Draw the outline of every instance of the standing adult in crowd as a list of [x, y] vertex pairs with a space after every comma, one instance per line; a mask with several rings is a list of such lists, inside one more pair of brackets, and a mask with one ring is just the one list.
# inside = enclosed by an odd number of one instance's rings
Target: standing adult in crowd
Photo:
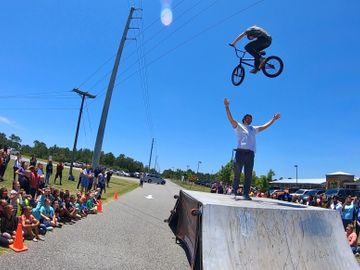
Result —
[[62, 185], [62, 174], [64, 167], [64, 166], [63, 162], [59, 162], [57, 165], [56, 170], [56, 174], [54, 180], [54, 184], [56, 184], [56, 180], [59, 176], [60, 181], [60, 185]]
[[28, 167], [28, 171], [26, 171], [26, 174], [29, 180], [30, 191], [30, 195], [33, 197], [31, 198], [35, 198], [36, 193], [39, 187], [39, 179], [35, 171], [35, 167], [31, 165]]
[[359, 202], [360, 204], [359, 198], [358, 198], [356, 214], [355, 217], [356, 215], [355, 221], [356, 219], [356, 231], [357, 237], [359, 237], [360, 229], [360, 211]]
[[45, 184], [45, 188], [46, 187], [49, 185], [50, 178], [53, 173], [53, 165], [52, 160], [50, 157], [46, 166]]
[[4, 176], [6, 169], [8, 161], [9, 161], [6, 148], [2, 149], [0, 149], [0, 182], [3, 181], [4, 181]]
[[354, 205], [351, 196], [348, 196], [345, 200], [344, 207], [343, 205], [342, 219], [344, 227], [344, 229], [346, 229], [348, 225], [352, 223], [354, 218]]
[[13, 181], [17, 180], [16, 179], [16, 175], [17, 175], [16, 173], [19, 168], [21, 168], [22, 161], [21, 158], [21, 154], [19, 152], [16, 154], [16, 158], [14, 162], [13, 171]]
[[45, 176], [43, 166], [44, 165], [40, 162], [38, 162], [36, 170], [36, 175], [38, 179], [39, 184], [39, 188], [44, 188], [45, 184]]
[[217, 187], [217, 193], [220, 194], [224, 194], [223, 182], [221, 180]]
[[102, 168], [101, 172], [99, 173], [97, 179], [98, 177], [98, 182], [97, 189], [100, 188], [100, 192], [99, 190], [101, 197], [103, 192], [106, 193], [106, 181], [105, 168]]
[[36, 155], [34, 153], [31, 157], [30, 162], [30, 166], [32, 166], [36, 167], [37, 163]]
[[251, 200], [250, 195], [249, 197], [253, 169], [254, 165], [254, 161], [256, 149], [256, 143], [255, 136], [260, 132], [266, 129], [270, 126], [277, 120], [280, 118], [280, 114], [276, 114], [266, 123], [260, 126], [251, 126], [252, 120], [252, 116], [248, 114], [244, 116], [241, 123], [237, 121], [233, 118], [229, 108], [230, 103], [228, 99], [225, 98], [224, 101], [225, 108], [228, 120], [234, 129], [237, 137], [237, 146], [234, 165], [234, 176], [233, 189], [236, 193], [239, 185], [241, 172], [244, 166], [244, 172], [245, 176], [243, 194], [243, 199]]
[[143, 172], [140, 173], [139, 184], [142, 188], [143, 186], [143, 185], [145, 178], [145, 173]]
[[340, 216], [342, 216], [342, 212], [343, 208], [342, 204], [339, 200], [338, 202], [338, 197], [336, 196], [335, 195], [332, 199], [332, 203], [330, 205], [330, 209], [335, 210], [339, 213]]
[[27, 194], [31, 193], [30, 192], [29, 179], [26, 173], [26, 171], [28, 168], [28, 163], [24, 161], [23, 160], [20, 167], [16, 172], [16, 173], [18, 176], [18, 181], [20, 184], [20, 189], [24, 189]]
[[108, 172], [107, 170], [106, 176], [107, 188], [109, 188], [109, 184], [111, 179], [111, 177], [113, 173], [110, 169]]
[[82, 170], [80, 175], [81, 179], [80, 186], [81, 184], [81, 193], [86, 192], [89, 190], [89, 187], [91, 190], [92, 182], [90, 186], [90, 178], [92, 174], [91, 167], [89, 164], [87, 164], [85, 169]]
[[[94, 169], [93, 174], [94, 174], [93, 181], [92, 186], [93, 184], [93, 190], [96, 190], [98, 186], [98, 177], [102, 170], [103, 169], [99, 166], [98, 166]], [[91, 190], [91, 189], [92, 188], [88, 189]]]

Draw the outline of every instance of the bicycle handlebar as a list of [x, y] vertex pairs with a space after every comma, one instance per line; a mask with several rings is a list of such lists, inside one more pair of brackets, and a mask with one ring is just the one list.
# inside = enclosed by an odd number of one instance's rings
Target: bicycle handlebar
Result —
[[[235, 46], [230, 43], [229, 42], [229, 46], [233, 47], [238, 58], [243, 58], [245, 55], [246, 53], [247, 52], [239, 49]], [[239, 55], [239, 51], [242, 55], [242, 56]]]

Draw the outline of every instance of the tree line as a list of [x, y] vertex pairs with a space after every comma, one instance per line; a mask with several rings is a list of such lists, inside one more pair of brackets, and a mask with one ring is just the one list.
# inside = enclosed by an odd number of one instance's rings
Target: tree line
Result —
[[[12, 133], [8, 138], [5, 133], [0, 133], [0, 148], [7, 147], [13, 148], [19, 151], [24, 155], [30, 156], [34, 153], [38, 158], [47, 159], [50, 155], [56, 161], [71, 161], [72, 155], [72, 151], [67, 147], [60, 147], [56, 145], [49, 147], [43, 142], [36, 140], [33, 142], [33, 146], [23, 145], [20, 137]], [[195, 182], [196, 180], [221, 181], [225, 184], [231, 184], [234, 178], [233, 167], [233, 162], [231, 159], [226, 165], [222, 166], [218, 172], [214, 174], [204, 173], [199, 172], [197, 173], [190, 169], [186, 170], [177, 169], [175, 170], [167, 169], [162, 172], [162, 177], [167, 178]], [[100, 165], [116, 170], [123, 170], [127, 172], [142, 172], [147, 171], [148, 168], [141, 162], [133, 159], [122, 154], [116, 157], [112, 152], [106, 153], [102, 152], [100, 159]], [[275, 173], [271, 168], [266, 175], [257, 176], [255, 171], [253, 171], [252, 186], [255, 186], [262, 190], [268, 189]], [[89, 149], [84, 148], [76, 151], [74, 161], [85, 163], [91, 163], [93, 152]], [[150, 173], [158, 173], [155, 169], [151, 169]], [[240, 181], [243, 182], [243, 173]]]
[[[218, 181], [222, 181], [225, 185], [228, 184], [232, 184], [234, 177], [233, 166], [233, 162], [231, 159], [226, 165], [222, 166], [220, 170], [216, 174], [202, 173], [199, 172], [197, 173], [189, 169], [185, 171], [180, 169], [174, 170], [168, 169], [163, 171], [163, 177], [168, 178], [179, 180], [194, 182], [198, 180], [206, 180], [210, 182]], [[257, 176], [255, 171], [253, 171], [252, 180], [252, 186], [256, 187], [264, 191], [268, 189], [272, 180], [275, 175], [275, 173], [271, 168], [266, 175]], [[241, 174], [240, 183], [244, 183], [244, 176], [245, 175]]]
[[[35, 154], [37, 158], [43, 159], [47, 160], [51, 155], [54, 161], [70, 162], [72, 157], [72, 151], [67, 147], [61, 147], [56, 145], [48, 147], [44, 142], [37, 140], [33, 141], [33, 146], [22, 144], [21, 145], [22, 141], [20, 137], [12, 133], [8, 138], [5, 133], [0, 133], [0, 149], [5, 147], [14, 149], [20, 151], [22, 155], [29, 156]], [[123, 170], [127, 172], [142, 172], [146, 169], [143, 163], [132, 158], [125, 156], [123, 153], [116, 157], [112, 152], [106, 153], [102, 152], [100, 159], [100, 164], [105, 167], [114, 169], [115, 170]], [[93, 152], [90, 149], [84, 148], [77, 150], [74, 156], [74, 161], [77, 162], [87, 163], [91, 164]]]

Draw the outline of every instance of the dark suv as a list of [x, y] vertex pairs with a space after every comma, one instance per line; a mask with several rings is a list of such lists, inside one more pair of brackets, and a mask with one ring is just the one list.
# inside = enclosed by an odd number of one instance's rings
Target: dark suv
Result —
[[347, 197], [350, 196], [352, 197], [357, 195], [359, 190], [351, 189], [337, 188], [339, 189], [328, 189], [325, 193], [327, 201], [335, 196], [337, 196], [340, 201], [344, 202]]

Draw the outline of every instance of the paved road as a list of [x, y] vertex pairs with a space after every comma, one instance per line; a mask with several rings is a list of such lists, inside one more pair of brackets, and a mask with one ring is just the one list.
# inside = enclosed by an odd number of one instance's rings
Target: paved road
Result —
[[90, 216], [72, 225], [68, 225], [47, 234], [45, 242], [27, 242], [28, 251], [21, 253], [9, 252], [0, 256], [1, 266], [5, 269], [111, 269], [133, 270], [154, 269], [158, 270], [165, 269], [181, 270], [190, 268], [185, 253], [181, 247], [175, 244], [174, 236], [168, 226], [162, 221], [169, 216], [169, 212], [173, 207], [175, 203], [173, 195], [178, 193], [179, 187], [168, 181], [166, 185], [145, 184], [143, 188], [139, 188], [119, 198], [119, 200], [104, 205], [104, 213]]

